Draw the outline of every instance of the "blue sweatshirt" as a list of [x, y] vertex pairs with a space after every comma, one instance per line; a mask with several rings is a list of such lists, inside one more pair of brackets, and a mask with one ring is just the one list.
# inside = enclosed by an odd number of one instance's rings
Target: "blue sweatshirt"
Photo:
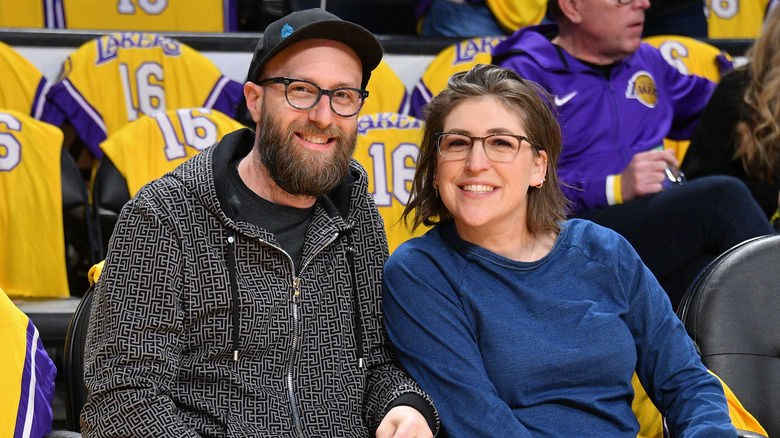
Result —
[[715, 86], [713, 82], [701, 77], [684, 75], [668, 64], [656, 48], [643, 43], [636, 52], [615, 64], [609, 78], [552, 44], [549, 39], [558, 33], [556, 23], [521, 29], [497, 45], [493, 51], [493, 62], [516, 71], [524, 78], [537, 82], [552, 94], [560, 112], [558, 117], [563, 133], [563, 150], [558, 162], [560, 178], [571, 187], [563, 186], [564, 192], [571, 201], [574, 212], [603, 207], [614, 202], [608, 202], [607, 177], [623, 172], [635, 154], [649, 150], [662, 144], [665, 137], [676, 140], [688, 139]]
[[668, 420], [671, 432], [684, 437], [736, 437], [721, 384], [705, 370], [687, 333], [673, 311], [666, 294], [627, 241], [614, 232], [585, 220], [572, 219], [566, 223], [549, 255], [530, 263], [512, 261], [459, 238], [453, 225], [438, 225], [426, 234], [402, 244], [385, 264], [383, 300], [385, 325], [402, 365], [433, 399], [440, 414], [443, 428], [453, 437], [635, 437], [640, 427], [631, 408], [633, 396], [631, 378], [635, 371], [648, 394]]

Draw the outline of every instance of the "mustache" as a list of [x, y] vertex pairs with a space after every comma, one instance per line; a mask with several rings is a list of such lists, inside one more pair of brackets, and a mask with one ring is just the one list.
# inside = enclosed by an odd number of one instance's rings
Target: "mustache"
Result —
[[292, 134], [299, 133], [302, 135], [309, 135], [333, 138], [344, 138], [344, 132], [340, 129], [332, 125], [325, 129], [321, 128], [316, 124], [312, 122], [307, 122], [293, 121], [288, 128], [288, 132]]

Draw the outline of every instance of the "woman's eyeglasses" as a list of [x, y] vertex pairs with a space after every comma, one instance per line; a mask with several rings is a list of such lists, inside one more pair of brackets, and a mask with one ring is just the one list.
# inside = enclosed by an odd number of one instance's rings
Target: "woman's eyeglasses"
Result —
[[496, 134], [483, 137], [474, 137], [463, 134], [450, 132], [437, 132], [437, 143], [439, 154], [443, 157], [452, 160], [462, 160], [468, 157], [474, 145], [475, 141], [481, 141], [485, 153], [488, 159], [494, 162], [512, 162], [515, 158], [519, 150], [523, 140], [527, 142], [534, 147], [527, 137], [521, 135], [505, 134]]

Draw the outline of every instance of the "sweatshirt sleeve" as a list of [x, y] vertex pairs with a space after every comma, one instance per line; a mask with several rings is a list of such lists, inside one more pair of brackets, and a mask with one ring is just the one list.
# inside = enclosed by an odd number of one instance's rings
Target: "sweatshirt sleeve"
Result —
[[390, 339], [401, 362], [407, 370], [434, 399], [448, 436], [459, 437], [477, 436], [484, 437], [531, 437], [530, 433], [517, 421], [508, 405], [501, 400], [485, 369], [474, 332], [453, 290], [444, 279], [439, 266], [429, 258], [404, 252], [404, 245], [394, 253], [385, 268], [383, 298], [386, 325]]
[[676, 316], [665, 293], [653, 275], [644, 265], [629, 244], [622, 239], [620, 274], [630, 308], [624, 319], [634, 337], [637, 350], [637, 374], [644, 388], [666, 419], [673, 436], [698, 437], [736, 437], [736, 431], [731, 424], [723, 388], [715, 377], [703, 366], [693, 343], [680, 320]]
[[[90, 397], [81, 414], [82, 431], [85, 437], [102, 437], [113, 436], [136, 437], [162, 436], [197, 437], [197, 433], [184, 425], [172, 400], [166, 395], [176, 375], [176, 369], [182, 348], [183, 312], [176, 293], [176, 284], [181, 273], [181, 250], [172, 231], [162, 222], [163, 213], [135, 198], [122, 211], [113, 235], [109, 254], [94, 293], [85, 358], [85, 381]], [[165, 257], [152, 257], [154, 253]]]

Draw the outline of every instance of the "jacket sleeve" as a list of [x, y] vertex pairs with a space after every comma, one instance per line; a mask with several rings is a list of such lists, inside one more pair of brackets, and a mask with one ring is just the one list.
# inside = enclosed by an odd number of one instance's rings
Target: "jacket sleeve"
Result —
[[394, 359], [393, 361], [369, 369], [369, 375], [364, 415], [370, 430], [373, 435], [388, 411], [395, 407], [404, 405], [412, 407], [419, 411], [425, 418], [434, 436], [436, 435], [440, 426], [438, 414], [431, 399], [401, 367]]
[[175, 378], [177, 365], [182, 348], [183, 312], [175, 289], [181, 278], [181, 250], [171, 229], [162, 222], [166, 214], [143, 202], [143, 191], [122, 210], [113, 235], [105, 267], [96, 286], [87, 338], [85, 362], [85, 381], [90, 397], [81, 414], [82, 431], [85, 437], [106, 437], [110, 436], [139, 437], [161, 436], [198, 437], [197, 433], [186, 427], [176, 413], [178, 408], [167, 395], [171, 383]]
[[410, 406], [418, 410], [425, 418], [434, 436], [439, 428], [439, 417], [431, 399], [402, 368], [392, 351], [383, 322], [381, 302], [382, 287], [381, 282], [383, 266], [388, 256], [387, 240], [383, 221], [370, 194], [360, 189], [357, 225], [360, 233], [374, 237], [369, 239], [359, 237], [350, 242], [359, 255], [356, 259], [357, 280], [358, 288], [362, 291], [360, 303], [360, 324], [364, 329], [366, 339], [364, 343], [369, 349], [365, 355], [365, 365], [367, 369], [367, 382], [362, 414], [369, 430], [374, 433], [389, 410], [400, 405]]
[[408, 253], [401, 253], [396, 252], [385, 266], [383, 301], [385, 308], [385, 322], [389, 336], [402, 363], [436, 401], [440, 416], [448, 434], [454, 437], [531, 437], [530, 433], [514, 416], [509, 406], [499, 398], [497, 390], [487, 375], [473, 329], [455, 293], [443, 277], [436, 262], [424, 257], [409, 257]]
[[666, 294], [650, 271], [644, 265], [628, 242], [622, 241], [619, 271], [628, 302], [629, 311], [624, 318], [633, 335], [637, 350], [637, 374], [648, 395], [665, 417], [673, 436], [698, 437], [736, 437], [736, 432], [731, 423], [724, 391], [718, 380], [703, 366], [694, 346], [683, 325], [674, 313]]

